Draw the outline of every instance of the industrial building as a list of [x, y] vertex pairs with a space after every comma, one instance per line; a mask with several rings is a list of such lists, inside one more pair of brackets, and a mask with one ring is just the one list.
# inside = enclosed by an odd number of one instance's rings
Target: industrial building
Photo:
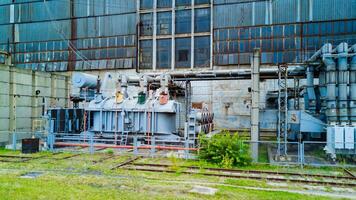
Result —
[[[169, 135], [169, 140], [182, 135], [189, 136], [190, 125], [199, 127], [199, 131], [210, 132], [214, 129], [252, 131], [251, 140], [257, 142], [264, 132], [277, 136], [279, 146], [283, 141], [318, 140], [328, 143], [326, 151], [331, 154], [356, 154], [355, 135], [355, 95], [356, 11], [356, 0], [55, 0], [1, 0], [0, 5], [0, 71], [1, 75], [0, 88], [7, 88], [0, 95], [0, 123], [5, 125], [0, 128], [0, 143], [11, 139], [9, 133], [19, 131], [30, 132], [41, 126], [44, 107], [48, 108], [52, 121], [52, 132], [81, 132], [83, 125], [107, 140], [114, 134], [121, 134], [120, 145], [127, 142], [122, 136], [128, 134], [154, 131], [161, 135]], [[83, 119], [86, 111], [94, 115], [87, 121], [94, 124], [75, 125], [77, 129], [59, 121]], [[67, 110], [64, 118], [58, 109], [85, 107], [80, 112]], [[148, 112], [152, 112], [152, 126], [142, 125]], [[193, 110], [191, 104], [198, 103], [203, 111]], [[145, 100], [139, 106], [135, 103], [141, 94]], [[287, 151], [285, 147], [278, 146], [277, 151]], [[71, 85], [71, 79], [79, 83]], [[81, 99], [84, 94], [93, 94]], [[187, 123], [194, 118], [194, 124]]]

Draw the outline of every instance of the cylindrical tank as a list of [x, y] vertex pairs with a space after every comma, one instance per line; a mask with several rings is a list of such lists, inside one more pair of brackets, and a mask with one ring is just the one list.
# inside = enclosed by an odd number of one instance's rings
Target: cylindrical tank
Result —
[[349, 79], [347, 58], [348, 48], [348, 44], [346, 43], [341, 43], [341, 44], [337, 46], [338, 58], [337, 62], [338, 74], [338, 89], [337, 108], [338, 106], [340, 124], [345, 125], [349, 122], [348, 111], [348, 93], [347, 95], [348, 87], [348, 79]]
[[89, 74], [77, 72], [73, 74], [72, 79], [72, 83], [74, 87], [81, 88], [86, 88], [95, 89], [97, 86], [97, 76]]
[[332, 49], [332, 45], [330, 44], [325, 44], [322, 49], [323, 54], [324, 56], [323, 61], [326, 67], [327, 78], [326, 83], [327, 81], [327, 116], [329, 124], [336, 124], [338, 120], [337, 109], [336, 97], [337, 85], [337, 76], [336, 65], [334, 59], [330, 57]]

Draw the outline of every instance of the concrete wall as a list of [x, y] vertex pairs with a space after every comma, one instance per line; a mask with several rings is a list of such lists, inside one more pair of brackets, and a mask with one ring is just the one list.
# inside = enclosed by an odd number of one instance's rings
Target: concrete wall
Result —
[[0, 143], [6, 142], [9, 137], [9, 133], [17, 132], [19, 136], [25, 137], [26, 133], [31, 132], [34, 127], [33, 126], [34, 120], [38, 120], [41, 119], [44, 104], [44, 100], [46, 105], [59, 106], [63, 107], [68, 105], [69, 83], [70, 78], [66, 74], [37, 72], [30, 70], [21, 69], [0, 64], [0, 139]]

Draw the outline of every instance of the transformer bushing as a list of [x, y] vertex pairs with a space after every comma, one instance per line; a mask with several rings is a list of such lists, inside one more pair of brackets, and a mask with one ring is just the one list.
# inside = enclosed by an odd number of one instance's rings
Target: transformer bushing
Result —
[[330, 44], [326, 44], [322, 47], [323, 61], [326, 67], [326, 71], [327, 93], [327, 111], [326, 113], [329, 124], [334, 125], [336, 125], [338, 121], [337, 109], [336, 92], [337, 87], [336, 86], [337, 73], [336, 69], [336, 65], [331, 53], [332, 51], [332, 45]]
[[338, 68], [338, 90], [337, 107], [339, 114], [340, 125], [345, 125], [349, 123], [348, 104], [348, 92], [347, 94], [349, 76], [347, 58], [348, 51], [348, 47], [347, 43], [341, 43], [341, 44], [337, 46], [338, 60], [337, 58]]
[[[355, 126], [356, 124], [356, 55], [352, 57], [350, 65], [350, 116], [351, 124]], [[356, 45], [354, 45], [353, 47], [355, 54], [356, 52]]]

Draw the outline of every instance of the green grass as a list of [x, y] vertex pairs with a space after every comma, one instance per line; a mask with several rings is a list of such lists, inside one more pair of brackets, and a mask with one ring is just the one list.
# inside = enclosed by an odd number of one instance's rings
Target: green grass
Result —
[[[134, 171], [129, 171], [124, 169], [110, 170], [110, 168], [133, 157], [130, 155], [124, 155], [109, 159], [99, 163], [94, 162], [110, 155], [112, 153], [98, 153], [93, 155], [85, 154], [75, 157], [69, 159], [61, 160], [54, 158], [60, 158], [74, 154], [69, 152], [53, 155], [48, 152], [42, 152], [30, 156], [49, 156], [21, 163], [10, 163], [0, 162], [0, 199], [94, 199], [296, 199], [300, 200], [305, 199], [328, 199], [323, 197], [313, 196], [305, 196], [300, 194], [277, 191], [260, 191], [243, 188], [244, 187], [272, 188], [276, 189], [280, 188], [269, 185], [264, 181], [231, 179], [216, 177], [208, 177], [201, 175], [191, 175], [180, 173], [184, 168], [184, 166], [219, 167], [217, 166], [203, 162], [173, 158], [144, 158], [136, 162], [151, 163], [173, 164], [172, 169], [178, 173], [158, 173]], [[214, 196], [201, 195], [188, 192], [195, 186], [199, 184], [219, 189]], [[281, 171], [300, 170], [300, 168], [289, 168], [266, 166], [249, 166], [244, 169], [264, 169]], [[26, 179], [20, 178], [20, 175], [33, 171], [41, 171], [45, 173], [34, 179]], [[23, 155], [19, 152], [15, 152], [6, 150], [0, 150], [0, 155]], [[314, 170], [318, 171], [329, 172], [334, 171], [334, 169], [328, 168], [306, 169], [306, 173]], [[287, 189], [299, 190], [301, 188], [288, 186]]]
[[0, 195], [1, 199], [79, 199], [278, 199], [327, 199], [325, 198], [310, 196], [306, 197], [302, 195], [283, 192], [272, 192], [243, 189], [226, 186], [217, 186], [218, 192], [214, 196], [200, 195], [189, 192], [193, 185], [185, 184], [152, 182], [133, 177], [129, 179], [118, 179], [106, 177], [67, 175], [58, 175], [50, 174], [41, 176], [36, 179], [27, 179], [19, 178], [19, 174], [7, 174], [0, 176]]

